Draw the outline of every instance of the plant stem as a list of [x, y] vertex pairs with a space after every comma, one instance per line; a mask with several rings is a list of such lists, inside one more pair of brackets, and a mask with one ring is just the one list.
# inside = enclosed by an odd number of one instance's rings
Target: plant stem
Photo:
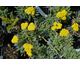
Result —
[[55, 48], [43, 37], [39, 35], [40, 39], [41, 38], [49, 44], [56, 52], [61, 59], [63, 59], [61, 57]]

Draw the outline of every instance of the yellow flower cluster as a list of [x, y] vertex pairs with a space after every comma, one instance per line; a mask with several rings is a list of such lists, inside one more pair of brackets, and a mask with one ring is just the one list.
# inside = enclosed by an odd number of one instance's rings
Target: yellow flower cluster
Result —
[[62, 29], [60, 32], [60, 36], [66, 36], [67, 38], [67, 36], [69, 33], [70, 32], [66, 29]]
[[31, 22], [28, 27], [28, 29], [29, 31], [34, 30], [35, 30], [36, 27], [33, 22]]
[[22, 30], [26, 29], [27, 25], [28, 27], [28, 23], [26, 22], [21, 24], [21, 29], [24, 29]]
[[62, 20], [66, 20], [67, 11], [65, 9], [63, 10], [62, 11], [57, 13], [56, 17], [62, 19]]
[[26, 43], [23, 45], [25, 52], [26, 50], [26, 54], [29, 54], [27, 55], [32, 56], [31, 50], [33, 47], [33, 45]]
[[34, 8], [32, 7], [27, 7], [29, 8], [25, 9], [25, 13], [33, 15], [35, 14]]
[[29, 27], [27, 22], [21, 24], [21, 29], [24, 29], [22, 30], [26, 29], [27, 25], [28, 26], [28, 30], [30, 31], [35, 30], [36, 27], [32, 21], [31, 24], [30, 22]]
[[13, 43], [19, 42], [18, 41], [18, 37], [15, 35], [14, 35], [11, 41]]
[[78, 25], [79, 24], [75, 23], [72, 25], [73, 29], [73, 30], [78, 31], [79, 30]]
[[61, 23], [55, 22], [53, 23], [54, 27], [53, 25], [51, 29], [54, 31], [56, 29], [61, 29], [62, 25]]

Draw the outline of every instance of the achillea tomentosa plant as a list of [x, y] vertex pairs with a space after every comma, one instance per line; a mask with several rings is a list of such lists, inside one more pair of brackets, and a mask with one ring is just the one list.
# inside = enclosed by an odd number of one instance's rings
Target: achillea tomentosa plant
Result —
[[[45, 17], [41, 17], [36, 20], [35, 19], [33, 24], [33, 20], [31, 23], [26, 22], [21, 24], [21, 32], [18, 34], [16, 34], [16, 38], [17, 38], [19, 39], [14, 39], [14, 38], [13, 36], [12, 40], [14, 44], [17, 40], [17, 44], [16, 42], [18, 49], [16, 50], [20, 50], [21, 53], [25, 55], [26, 54], [30, 57], [28, 58], [35, 59], [56, 59], [58, 57], [62, 59], [64, 56], [67, 59], [75, 59], [80, 58], [80, 52], [77, 52], [73, 47], [73, 45], [72, 47], [74, 41], [72, 40], [74, 40], [68, 29], [62, 28], [63, 24], [60, 22], [68, 22], [69, 18], [70, 18], [70, 14], [73, 12], [70, 11], [70, 7], [66, 6], [67, 7], [61, 6], [62, 7], [58, 6], [57, 7], [53, 7], [52, 10], [52, 12], [55, 14], [49, 14], [47, 18]], [[32, 13], [26, 10], [26, 14], [28, 15], [29, 14], [33, 15], [35, 12], [34, 13], [32, 9]], [[42, 41], [42, 43], [39, 41], [43, 40], [45, 41], [45, 45]], [[24, 14], [19, 14], [22, 15]], [[58, 15], [59, 13], [60, 15]], [[59, 16], [61, 15], [61, 17]], [[58, 31], [60, 32], [57, 32]]]

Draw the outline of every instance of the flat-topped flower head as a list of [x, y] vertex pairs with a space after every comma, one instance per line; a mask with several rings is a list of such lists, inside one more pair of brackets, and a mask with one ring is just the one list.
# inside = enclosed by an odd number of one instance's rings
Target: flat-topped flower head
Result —
[[73, 29], [73, 30], [78, 31], [79, 29], [78, 25], [79, 24], [75, 23], [72, 25]]
[[66, 9], [62, 10], [62, 12], [64, 16], [67, 15], [67, 11], [65, 10]]
[[26, 29], [27, 25], [28, 27], [28, 23], [26, 22], [21, 24], [21, 29], [24, 29], [22, 30]]
[[63, 16], [62, 12], [58, 12], [56, 15], [57, 18], [61, 18]]
[[62, 29], [59, 34], [61, 35], [59, 36], [66, 36], [67, 37], [69, 33], [70, 32], [66, 29]]
[[25, 48], [29, 48], [32, 49], [34, 47], [30, 44], [26, 43], [22, 46]]
[[57, 29], [61, 29], [62, 25], [61, 23], [57, 23], [56, 28]]
[[29, 54], [27, 55], [32, 56], [31, 50], [33, 47], [33, 45], [26, 43], [23, 45], [25, 52], [26, 50], [26, 54]]
[[35, 11], [33, 7], [27, 7], [29, 8], [25, 9], [25, 14], [26, 12], [29, 16], [29, 14], [34, 15], [35, 13]]
[[18, 41], [18, 37], [15, 35], [14, 35], [11, 41], [13, 43], [19, 42]]
[[57, 13], [56, 16], [58, 18], [63, 19], [61, 20], [66, 20], [67, 11], [65, 9], [63, 10], [62, 11]]
[[54, 31], [56, 29], [61, 29], [62, 25], [61, 23], [55, 22], [53, 23], [54, 27], [53, 25], [51, 29]]
[[33, 22], [31, 22], [28, 27], [29, 32], [30, 31], [35, 30], [36, 27]]

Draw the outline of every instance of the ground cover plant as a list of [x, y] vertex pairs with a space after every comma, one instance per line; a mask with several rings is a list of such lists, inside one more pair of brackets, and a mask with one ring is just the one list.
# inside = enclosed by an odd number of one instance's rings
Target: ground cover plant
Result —
[[[13, 38], [11, 40], [12, 44], [16, 44], [17, 50], [15, 51], [20, 51], [21, 55], [25, 55], [24, 56], [28, 55], [29, 56], [25, 58], [28, 59], [58, 59], [56, 58], [61, 59], [79, 59], [80, 57], [80, 51], [78, 52], [73, 46], [74, 41], [75, 43], [73, 36], [74, 34], [75, 36], [75, 33], [79, 31], [79, 25], [76, 20], [77, 19], [73, 17], [72, 19], [71, 14], [76, 13], [70, 10], [70, 6], [50, 6], [51, 12], [51, 13], [46, 16], [48, 17], [42, 16], [41, 17], [38, 11], [38, 10], [39, 9], [34, 6], [15, 6], [17, 15], [15, 19], [14, 18], [11, 12], [10, 15], [10, 19], [6, 19], [5, 16], [3, 19], [3, 16], [0, 16], [1, 19], [2, 17], [2, 20], [8, 24], [7, 29], [8, 31], [14, 28], [16, 28], [17, 31], [19, 29], [16, 27], [17, 22], [22, 22], [18, 25], [20, 26], [20, 31], [16, 34], [14, 34]], [[18, 19], [21, 18], [25, 18], [25, 21], [21, 21]], [[12, 23], [7, 23], [10, 21]], [[17, 18], [18, 16], [19, 18]], [[9, 27], [10, 25], [10, 29]], [[70, 23], [72, 24], [69, 24]]]

